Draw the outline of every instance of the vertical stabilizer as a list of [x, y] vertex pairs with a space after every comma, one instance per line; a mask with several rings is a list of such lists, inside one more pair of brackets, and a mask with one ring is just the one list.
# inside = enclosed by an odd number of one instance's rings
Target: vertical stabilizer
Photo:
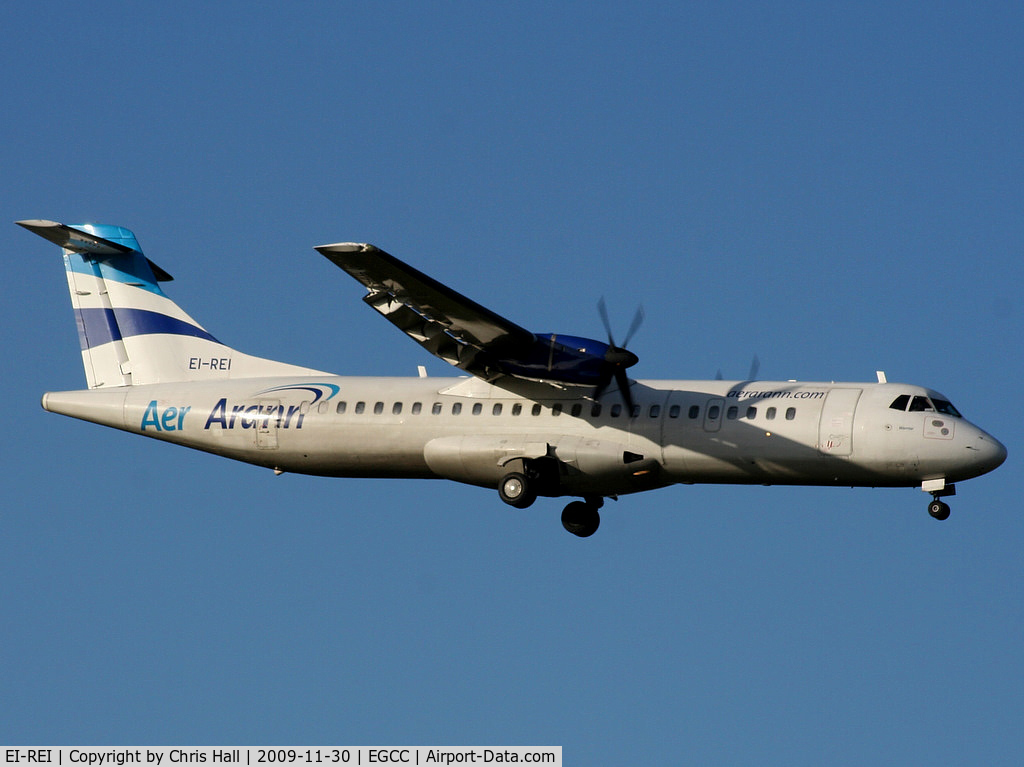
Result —
[[72, 305], [75, 312], [85, 372], [89, 388], [175, 382], [301, 374], [321, 372], [246, 355], [223, 344], [166, 296], [158, 284], [172, 279], [170, 275], [144, 256], [132, 231], [118, 226], [89, 224], [70, 226], [46, 220], [25, 220], [17, 224], [62, 247]]

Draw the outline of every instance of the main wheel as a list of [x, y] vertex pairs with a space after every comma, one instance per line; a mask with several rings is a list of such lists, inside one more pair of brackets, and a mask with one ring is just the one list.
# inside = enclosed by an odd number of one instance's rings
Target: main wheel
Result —
[[561, 519], [564, 528], [569, 532], [579, 537], [588, 537], [594, 534], [600, 525], [600, 516], [596, 506], [580, 501], [574, 501], [566, 506], [562, 512]]
[[529, 506], [535, 501], [537, 496], [532, 487], [530, 482], [523, 473], [513, 472], [503, 476], [498, 488], [501, 500], [514, 507], [522, 509]]
[[950, 515], [950, 507], [945, 503], [936, 499], [931, 502], [928, 507], [928, 513], [934, 518], [938, 520], [946, 520]]

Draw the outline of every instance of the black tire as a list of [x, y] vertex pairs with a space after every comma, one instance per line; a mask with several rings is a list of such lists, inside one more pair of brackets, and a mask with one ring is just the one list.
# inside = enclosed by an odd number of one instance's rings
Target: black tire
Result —
[[536, 500], [537, 496], [530, 481], [523, 473], [513, 472], [504, 476], [501, 480], [498, 487], [499, 495], [502, 501], [516, 508], [522, 509], [528, 507]]
[[938, 500], [934, 500], [929, 505], [928, 512], [933, 518], [941, 521], [947, 519], [950, 515], [950, 507], [945, 503]]
[[579, 537], [588, 537], [594, 534], [600, 525], [600, 514], [595, 506], [579, 501], [574, 501], [566, 506], [562, 512], [561, 519], [564, 528], [569, 532]]

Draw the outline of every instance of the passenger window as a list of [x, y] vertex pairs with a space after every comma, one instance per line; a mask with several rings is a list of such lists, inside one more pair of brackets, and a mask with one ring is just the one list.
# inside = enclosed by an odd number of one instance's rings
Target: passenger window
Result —
[[902, 411], [906, 410], [910, 399], [910, 395], [904, 394], [899, 396], [891, 403], [890, 408], [891, 409]]
[[756, 418], [757, 412], [757, 408], [752, 406], [747, 408], [746, 417], [747, 419], [752, 420]]
[[461, 414], [462, 408], [462, 402], [457, 402], [452, 405], [452, 414], [457, 415]]
[[791, 407], [786, 410], [785, 416], [786, 420], [794, 420], [796, 413], [796, 408]]
[[691, 419], [695, 419], [699, 418], [700, 412], [700, 407], [697, 405], [692, 405], [688, 411], [688, 417]]
[[310, 401], [304, 401], [300, 403], [299, 412], [304, 415], [308, 414], [310, 409], [311, 404]]
[[482, 403], [474, 403], [472, 407], [472, 415], [480, 415], [482, 411]]
[[672, 405], [669, 410], [669, 417], [674, 419], [679, 417], [682, 408], [678, 405]]
[[325, 401], [319, 404], [317, 409], [320, 414], [326, 414], [329, 409], [329, 403]]
[[501, 415], [503, 407], [501, 403], [495, 403], [492, 408], [492, 415], [497, 416]]
[[714, 405], [708, 408], [708, 419], [714, 421], [718, 419], [721, 411], [719, 405]]
[[581, 415], [582, 409], [582, 405], [579, 403], [574, 403], [571, 408], [571, 414], [573, 417], [577, 417]]
[[522, 412], [522, 404], [518, 403], [513, 404], [511, 412], [513, 416], [519, 416]]
[[551, 415], [556, 417], [561, 415], [563, 407], [562, 403], [557, 403], [552, 406]]
[[346, 412], [347, 404], [345, 401], [339, 401], [336, 407], [336, 413], [340, 415], [344, 414]]
[[727, 418], [730, 420], [735, 420], [738, 416], [738, 406], [730, 406], [727, 410]]
[[384, 407], [384, 403], [379, 401], [375, 403], [373, 410], [374, 414], [382, 414]]
[[365, 409], [365, 402], [360, 401], [356, 403], [355, 408], [355, 413], [360, 414], [364, 413]]
[[769, 407], [766, 411], [765, 415], [767, 420], [774, 420], [776, 416], [777, 410], [775, 407]]
[[392, 412], [394, 415], [398, 415], [402, 413], [403, 405], [400, 401], [393, 404]]
[[442, 413], [443, 405], [439, 402], [433, 403], [431, 411], [432, 415], [439, 415]]
[[542, 410], [542, 406], [539, 404], [534, 404], [530, 413], [534, 416], [539, 416]]
[[595, 418], [599, 417], [602, 411], [602, 407], [600, 403], [595, 403], [591, 409], [591, 416]]
[[610, 411], [610, 417], [616, 418], [620, 416], [622, 411], [622, 406], [619, 404], [613, 404]]
[[638, 417], [641, 412], [641, 405], [634, 405], [631, 412], [631, 417]]
[[929, 412], [934, 410], [930, 402], [926, 397], [920, 396], [914, 396], [909, 408], [910, 412]]
[[422, 403], [418, 402], [414, 402], [411, 410], [412, 414], [417, 415], [421, 413], [422, 407]]
[[654, 418], [658, 417], [660, 414], [660, 405], [655, 404], [650, 406], [649, 413], [649, 417]]

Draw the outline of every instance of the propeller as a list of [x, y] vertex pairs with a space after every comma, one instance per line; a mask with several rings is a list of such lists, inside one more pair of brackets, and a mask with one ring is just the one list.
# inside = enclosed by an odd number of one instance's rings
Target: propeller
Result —
[[614, 379], [630, 415], [632, 415], [634, 408], [634, 402], [631, 395], [629, 379], [625, 370], [638, 362], [638, 357], [625, 348], [643, 322], [645, 315], [642, 306], [638, 307], [621, 347], [616, 344], [612, 330], [605, 301], [603, 297], [598, 301], [598, 311], [607, 333], [609, 345], [604, 358], [605, 370], [592, 396], [597, 400]]

